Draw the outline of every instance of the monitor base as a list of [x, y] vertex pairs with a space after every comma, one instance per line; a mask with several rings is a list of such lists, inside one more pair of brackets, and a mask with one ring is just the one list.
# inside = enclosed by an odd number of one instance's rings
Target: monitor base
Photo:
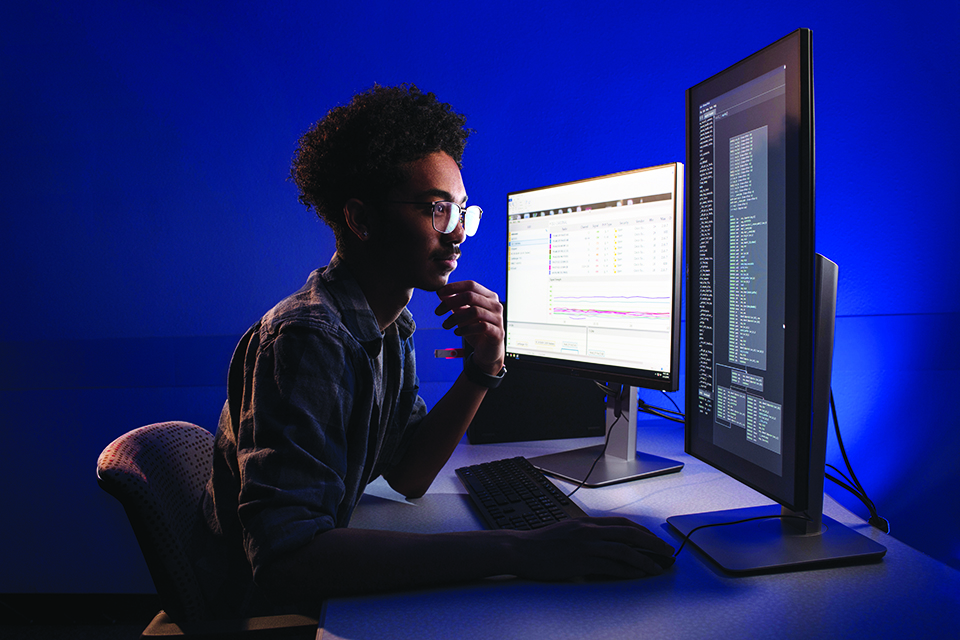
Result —
[[690, 543], [698, 548], [725, 572], [744, 575], [802, 570], [879, 561], [887, 551], [885, 547], [831, 518], [823, 516], [820, 534], [805, 534], [799, 532], [796, 525], [788, 520], [774, 517], [782, 514], [778, 505], [767, 506], [676, 516], [667, 519], [668, 524], [685, 537], [698, 527], [767, 516], [767, 519], [701, 529], [688, 539]]
[[[530, 462], [544, 473], [578, 484], [590, 473], [583, 486], [592, 488], [651, 477], [679, 471], [683, 468], [683, 463], [646, 453], [636, 452], [634, 460], [626, 460], [612, 455], [604, 455], [597, 461], [603, 449], [603, 444], [589, 447], [530, 458]], [[596, 460], [596, 466], [590, 471]]]

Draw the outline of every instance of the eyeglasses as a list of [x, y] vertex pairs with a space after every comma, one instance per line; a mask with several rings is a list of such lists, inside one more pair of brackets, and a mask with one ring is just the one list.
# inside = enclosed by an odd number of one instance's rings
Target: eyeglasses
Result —
[[475, 205], [464, 208], [454, 203], [445, 201], [429, 202], [387, 201], [396, 204], [404, 204], [417, 205], [431, 208], [433, 228], [441, 234], [451, 234], [456, 228], [458, 223], [462, 221], [465, 234], [472, 237], [477, 232], [482, 214], [482, 209]]

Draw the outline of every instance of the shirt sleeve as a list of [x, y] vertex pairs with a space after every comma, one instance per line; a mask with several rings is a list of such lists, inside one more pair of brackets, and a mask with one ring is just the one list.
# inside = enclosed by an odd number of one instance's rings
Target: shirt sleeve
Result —
[[307, 544], [320, 532], [345, 524], [353, 507], [344, 497], [360, 485], [368, 430], [370, 402], [363, 396], [372, 390], [371, 372], [343, 342], [328, 334], [300, 327], [284, 327], [277, 336], [261, 343], [254, 367], [252, 385], [245, 385], [237, 442], [237, 454], [241, 479], [238, 514], [242, 526], [245, 550], [256, 575], [258, 567], [276, 557]]
[[389, 434], [383, 450], [391, 452], [389, 457], [381, 459], [375, 476], [371, 477], [370, 481], [381, 475], [388, 475], [396, 464], [400, 462], [408, 449], [418, 428], [428, 412], [425, 402], [419, 394], [419, 379], [416, 372], [416, 351], [412, 335], [399, 343], [403, 361], [402, 375], [396, 414], [396, 418], [399, 422]]

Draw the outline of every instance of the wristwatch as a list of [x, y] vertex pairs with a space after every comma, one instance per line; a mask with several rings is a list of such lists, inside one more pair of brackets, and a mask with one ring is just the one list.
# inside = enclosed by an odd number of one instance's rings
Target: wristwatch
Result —
[[475, 384], [488, 388], [496, 388], [500, 384], [506, 373], [506, 366], [502, 367], [497, 375], [490, 375], [479, 368], [473, 361], [473, 353], [469, 353], [464, 363], [464, 371], [468, 379]]

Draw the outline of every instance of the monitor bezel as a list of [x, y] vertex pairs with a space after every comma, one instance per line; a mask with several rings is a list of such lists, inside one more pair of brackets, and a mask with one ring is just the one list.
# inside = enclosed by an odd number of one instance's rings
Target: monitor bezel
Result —
[[[783, 474], [779, 476], [698, 436], [699, 428], [712, 428], [712, 419], [703, 419], [696, 410], [698, 387], [696, 375], [687, 375], [685, 383], [686, 420], [685, 451], [794, 511], [805, 510], [809, 501], [810, 429], [811, 424], [814, 339], [815, 215], [814, 206], [815, 180], [812, 54], [812, 39], [810, 30], [799, 29], [686, 91], [687, 172], [696, 172], [697, 142], [691, 128], [695, 126], [700, 105], [752, 80], [781, 64], [786, 65], [786, 198], [785, 281], [786, 289], [783, 429], [781, 435], [783, 446]], [[687, 291], [687, 319], [695, 319], [699, 300], [698, 273], [694, 260], [699, 234], [692, 224], [687, 225], [687, 247], [689, 261]], [[695, 181], [687, 175], [687, 215], [693, 221], [699, 213]], [[686, 372], [697, 371], [696, 336], [692, 331], [688, 333]]]
[[[681, 315], [683, 230], [684, 218], [684, 163], [674, 162], [533, 188], [509, 192], [507, 196], [508, 210], [510, 198], [523, 194], [559, 187], [595, 181], [629, 174], [662, 169], [669, 166], [674, 168], [673, 230], [674, 234], [671, 285], [672, 291], [670, 353], [670, 370], [665, 377], [658, 372], [532, 355], [506, 352], [505, 364], [508, 369], [514, 367], [527, 370], [546, 371], [602, 382], [670, 392], [679, 390], [681, 354]], [[509, 288], [510, 269], [506, 268], [506, 290], [508, 294], [504, 302], [504, 332], [509, 332], [510, 313]], [[509, 243], [510, 229], [508, 220], [507, 229], [507, 242]]]

